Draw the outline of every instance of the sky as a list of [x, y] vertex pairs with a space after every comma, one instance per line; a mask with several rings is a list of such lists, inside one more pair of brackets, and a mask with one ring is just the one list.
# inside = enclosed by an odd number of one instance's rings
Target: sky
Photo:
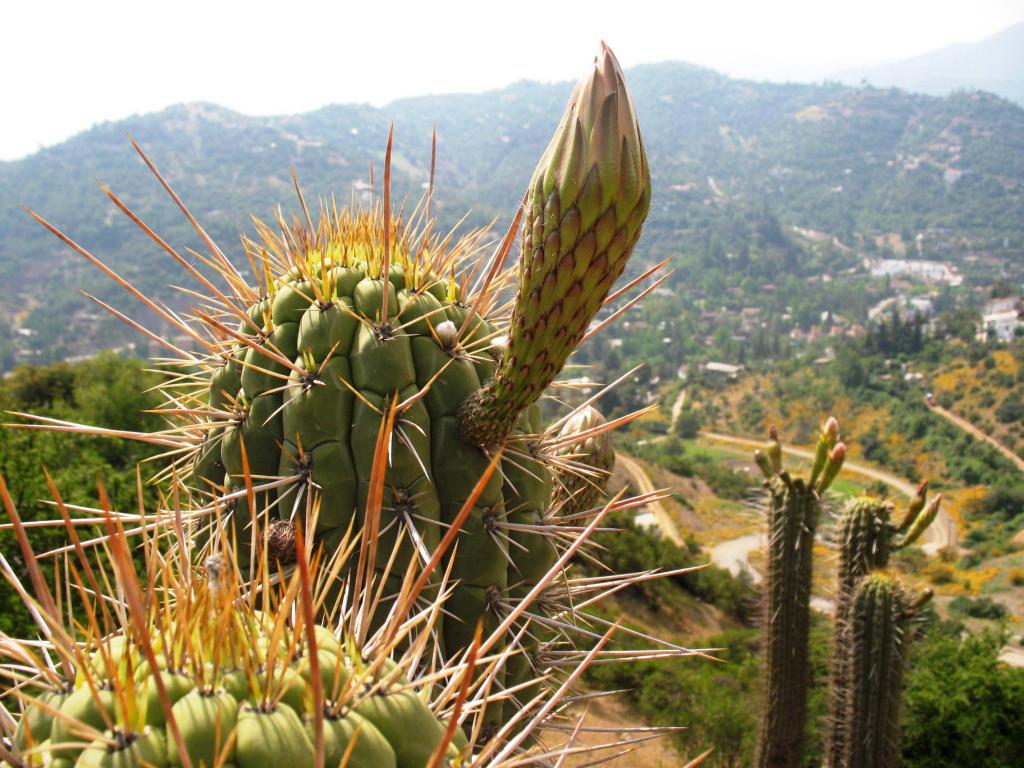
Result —
[[590, 0], [586, 2], [519, 0], [511, 3], [390, 0], [386, 3], [294, 0], [278, 2], [219, 0], [158, 2], [103, 0], [4, 3], [0, 11], [0, 160], [15, 159], [65, 139], [97, 123], [152, 111], [183, 101], [210, 101], [249, 115], [298, 113], [331, 103], [366, 102], [381, 105], [404, 96], [486, 90], [525, 78], [546, 81], [577, 79], [585, 73], [601, 39], [608, 41], [624, 67], [664, 60], [683, 60], [744, 78], [815, 81], [841, 68], [905, 59], [952, 43], [977, 41], [1024, 19], [1024, 0], [744, 0], [686, 0]]

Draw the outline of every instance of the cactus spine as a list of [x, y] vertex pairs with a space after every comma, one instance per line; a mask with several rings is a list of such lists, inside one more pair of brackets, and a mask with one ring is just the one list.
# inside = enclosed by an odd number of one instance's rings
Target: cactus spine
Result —
[[818, 442], [814, 464], [808, 479], [794, 478], [783, 468], [782, 447], [773, 426], [765, 451], [754, 456], [766, 478], [765, 485], [769, 493], [768, 520], [768, 563], [764, 597], [764, 692], [756, 764], [761, 768], [796, 768], [802, 760], [807, 694], [810, 678], [808, 654], [813, 547], [821, 506], [821, 497], [838, 473], [845, 458], [845, 446], [839, 442], [838, 424], [831, 418], [823, 428]]
[[850, 500], [841, 514], [839, 525], [839, 565], [830, 697], [830, 727], [826, 748], [826, 765], [835, 768], [845, 767], [855, 724], [856, 713], [851, 707], [851, 690], [864, 684], [853, 667], [854, 655], [849, 650], [853, 646], [856, 620], [855, 600], [859, 588], [870, 573], [887, 567], [891, 553], [914, 543], [936, 517], [941, 499], [941, 494], [926, 501], [927, 481], [923, 481], [909, 502], [904, 517], [898, 525], [891, 522], [894, 510], [893, 504], [870, 496]]

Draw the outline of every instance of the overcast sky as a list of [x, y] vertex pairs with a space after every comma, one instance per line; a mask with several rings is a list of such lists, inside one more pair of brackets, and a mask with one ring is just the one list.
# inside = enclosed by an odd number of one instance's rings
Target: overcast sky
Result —
[[601, 38], [608, 40], [624, 66], [671, 59], [689, 61], [733, 75], [763, 79], [814, 80], [845, 66], [898, 60], [954, 43], [978, 40], [1024, 19], [1024, 0], [765, 0], [708, 2], [660, 0], [465, 2], [391, 0], [387, 2], [232, 2], [213, 0], [46, 2], [7, 2], [0, 6], [0, 159], [13, 159], [62, 140], [98, 122], [159, 109], [181, 101], [211, 101], [251, 115], [303, 112], [329, 103], [366, 101], [379, 105], [404, 96], [494, 88], [522, 78], [545, 80], [575, 79], [585, 72]]

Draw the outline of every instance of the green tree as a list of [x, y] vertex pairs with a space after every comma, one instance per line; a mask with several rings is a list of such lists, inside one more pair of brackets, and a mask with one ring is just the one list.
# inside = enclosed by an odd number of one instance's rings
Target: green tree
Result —
[[684, 439], [691, 439], [696, 438], [703, 425], [703, 420], [700, 414], [691, 408], [687, 408], [681, 411], [675, 425], [675, 431], [677, 436]]
[[839, 349], [834, 365], [836, 376], [844, 388], [848, 390], [855, 389], [862, 387], [867, 383], [867, 375], [858, 352], [852, 346], [844, 346]]
[[935, 631], [913, 659], [907, 687], [903, 753], [906, 768], [1004, 768], [1024, 764], [1024, 670], [1006, 666], [998, 660], [1004, 640], [1002, 636], [989, 633], [961, 639], [957, 633]]

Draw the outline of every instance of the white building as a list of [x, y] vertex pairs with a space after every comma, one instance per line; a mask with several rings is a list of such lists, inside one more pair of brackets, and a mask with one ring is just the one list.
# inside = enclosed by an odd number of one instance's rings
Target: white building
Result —
[[707, 373], [725, 377], [731, 380], [736, 380], [744, 370], [744, 366], [740, 365], [735, 365], [713, 361], [702, 364], [702, 369]]
[[1018, 328], [1024, 327], [1020, 317], [1020, 313], [1016, 310], [1010, 310], [1001, 312], [983, 315], [982, 320], [982, 327], [980, 335], [989, 340], [1009, 341], [1015, 338]]
[[982, 311], [982, 322], [977, 337], [982, 340], [989, 340], [1010, 341], [1014, 339], [1019, 328], [1024, 327], [1022, 316], [1024, 312], [1024, 304], [1020, 297], [1009, 297], [988, 301]]
[[876, 259], [866, 258], [863, 263], [873, 277], [906, 277], [920, 280], [926, 283], [939, 283], [957, 286], [962, 285], [963, 279], [955, 265], [945, 262], [922, 260], [894, 259]]

